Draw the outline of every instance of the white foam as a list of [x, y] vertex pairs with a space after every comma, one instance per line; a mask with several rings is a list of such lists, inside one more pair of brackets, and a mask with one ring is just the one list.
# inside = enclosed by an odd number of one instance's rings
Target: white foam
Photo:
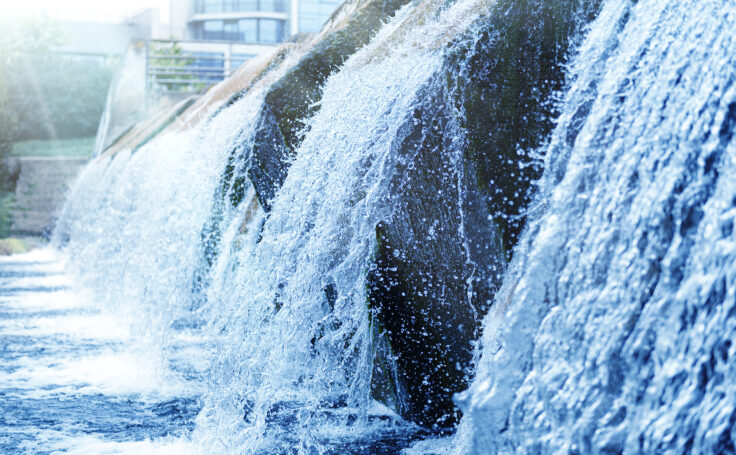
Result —
[[[132, 441], [120, 442], [104, 440], [89, 435], [69, 437], [66, 433], [50, 431], [39, 432], [38, 441], [45, 447], [49, 447], [52, 454], [81, 455], [142, 455], [193, 455], [203, 453], [196, 445], [184, 438], [167, 437], [141, 441]], [[30, 451], [37, 447], [28, 447]]]

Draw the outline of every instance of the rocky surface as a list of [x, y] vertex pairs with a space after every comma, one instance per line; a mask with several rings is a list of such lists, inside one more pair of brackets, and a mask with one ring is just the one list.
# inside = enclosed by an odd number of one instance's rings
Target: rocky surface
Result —
[[597, 9], [597, 2], [578, 2], [512, 0], [497, 2], [488, 15], [481, 18], [447, 50], [443, 70], [417, 98], [417, 106], [403, 128], [405, 137], [394, 149], [401, 163], [393, 188], [395, 213], [376, 227], [378, 246], [374, 271], [370, 277], [370, 300], [380, 327], [385, 329], [396, 359], [402, 389], [407, 391], [407, 407], [402, 414], [422, 425], [442, 430], [454, 425], [460, 417], [451, 396], [467, 387], [473, 358], [472, 351], [483, 317], [487, 313], [524, 223], [524, 215], [541, 168], [532, 153], [550, 133], [555, 112], [551, 96], [565, 84], [564, 64], [577, 33]]

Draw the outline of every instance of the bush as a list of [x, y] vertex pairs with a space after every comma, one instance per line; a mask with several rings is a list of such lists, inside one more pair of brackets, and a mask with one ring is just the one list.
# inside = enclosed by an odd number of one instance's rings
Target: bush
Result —
[[27, 252], [29, 249], [28, 245], [23, 240], [15, 238], [10, 238], [6, 239], [0, 240], [0, 256], [5, 256], [23, 253]]
[[15, 206], [15, 199], [13, 195], [6, 193], [0, 200], [0, 238], [7, 238], [10, 234], [10, 229], [13, 223], [12, 212]]
[[113, 63], [111, 59], [105, 59], [73, 56], [52, 52], [52, 47], [61, 44], [63, 39], [57, 24], [47, 19], [35, 19], [27, 22], [14, 33], [5, 34], [0, 40], [0, 82], [6, 99], [0, 105], [0, 131], [12, 132], [11, 138], [0, 138], [0, 143], [16, 140], [70, 138], [95, 135], [106, 99], [107, 91], [113, 72]]

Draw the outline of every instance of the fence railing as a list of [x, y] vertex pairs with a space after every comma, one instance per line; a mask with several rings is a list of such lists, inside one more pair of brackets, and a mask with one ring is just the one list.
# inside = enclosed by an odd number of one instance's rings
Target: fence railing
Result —
[[204, 41], [149, 40], [145, 42], [146, 74], [146, 82], [147, 92], [157, 91], [180, 92], [198, 92], [231, 76], [236, 69], [250, 58], [267, 51], [273, 49], [274, 45], [256, 44], [244, 44], [228, 42]]

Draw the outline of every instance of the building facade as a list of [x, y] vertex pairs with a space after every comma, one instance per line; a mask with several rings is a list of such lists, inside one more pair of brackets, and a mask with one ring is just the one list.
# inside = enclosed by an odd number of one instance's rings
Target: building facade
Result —
[[171, 38], [187, 40], [206, 41], [225, 41], [249, 44], [274, 45], [282, 42], [291, 35], [304, 32], [317, 32], [337, 7], [341, 4], [341, 0], [170, 0], [170, 26]]
[[284, 0], [194, 0], [193, 11], [188, 20], [188, 28], [192, 38], [198, 40], [216, 40], [246, 43], [275, 44], [284, 40], [286, 31], [285, 26], [288, 16]]

